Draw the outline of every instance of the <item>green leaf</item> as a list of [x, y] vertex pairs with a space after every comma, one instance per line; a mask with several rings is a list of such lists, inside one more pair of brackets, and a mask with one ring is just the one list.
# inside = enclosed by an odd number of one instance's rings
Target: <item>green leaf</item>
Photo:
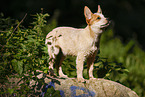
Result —
[[127, 69], [123, 69], [124, 72], [129, 73], [129, 70]]
[[12, 65], [14, 69], [17, 73], [22, 74], [23, 68], [23, 61], [18, 61], [15, 59], [14, 59], [10, 62], [12, 62]]
[[11, 55], [11, 53], [9, 52], [5, 53], [4, 52], [4, 57], [7, 57]]
[[8, 93], [12, 94], [14, 91], [14, 89], [12, 89], [8, 88]]

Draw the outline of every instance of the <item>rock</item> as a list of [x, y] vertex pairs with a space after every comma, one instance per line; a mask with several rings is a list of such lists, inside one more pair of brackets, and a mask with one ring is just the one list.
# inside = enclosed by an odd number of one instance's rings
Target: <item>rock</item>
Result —
[[99, 79], [94, 79], [86, 80], [86, 82], [84, 83], [80, 83], [76, 80], [78, 79], [72, 78], [64, 79], [60, 79], [54, 78], [56, 79], [45, 79], [46, 83], [51, 86], [52, 85], [56, 90], [60, 90], [60, 95], [61, 93], [62, 97], [138, 97], [138, 96], [135, 92], [128, 88], [120, 84], [119, 83], [104, 79], [98, 78]]
[[[32, 86], [36, 85], [35, 90], [35, 92], [40, 92], [42, 97], [43, 96], [44, 96], [46, 91], [51, 88], [53, 87], [55, 90], [59, 90], [60, 92], [61, 97], [138, 97], [138, 95], [133, 91], [127, 87], [124, 86], [116, 82], [100, 78], [85, 80], [85, 82], [81, 83], [82, 82], [78, 82], [76, 78], [68, 78], [64, 79], [60, 78], [55, 78], [43, 73], [42, 71], [36, 71], [39, 72], [39, 75], [37, 75], [38, 79], [41, 79], [45, 81], [46, 85], [42, 84], [43, 85], [39, 85], [39, 84], [38, 80], [37, 82], [33, 80], [30, 81], [30, 87], [34, 87]], [[13, 78], [15, 79], [14, 81], [12, 77], [10, 80], [10, 82], [14, 82], [17, 83], [16, 80], [20, 80], [20, 78]], [[40, 87], [38, 91], [37, 90], [38, 86], [41, 86]], [[40, 96], [38, 95], [37, 95], [38, 97]], [[52, 96], [55, 97], [57, 96]], [[23, 83], [22, 81], [21, 83]], [[59, 97], [58, 95], [57, 97]]]

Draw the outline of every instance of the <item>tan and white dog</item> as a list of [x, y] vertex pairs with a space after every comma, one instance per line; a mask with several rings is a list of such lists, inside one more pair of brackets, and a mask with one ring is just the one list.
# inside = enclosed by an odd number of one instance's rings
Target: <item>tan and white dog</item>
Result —
[[103, 31], [103, 28], [107, 27], [109, 25], [109, 21], [104, 16], [102, 13], [100, 6], [99, 4], [98, 7], [98, 12], [93, 14], [89, 8], [86, 5], [84, 9], [84, 13], [86, 20], [87, 24], [88, 24], [86, 28], [82, 29], [80, 29], [69, 27], [59, 27], [52, 30], [46, 37], [45, 45], [46, 43], [48, 47], [49, 59], [49, 69], [53, 70], [53, 65], [55, 62], [57, 71], [60, 77], [63, 77], [67, 78], [67, 75], [64, 75], [63, 71], [62, 73], [62, 69], [61, 65], [66, 55], [68, 55], [77, 56], [76, 61], [77, 77], [78, 81], [84, 82], [83, 73], [83, 67], [85, 59], [87, 59], [88, 70], [89, 78], [94, 78], [93, 75], [93, 66], [97, 52], [99, 49], [99, 45], [100, 37]]

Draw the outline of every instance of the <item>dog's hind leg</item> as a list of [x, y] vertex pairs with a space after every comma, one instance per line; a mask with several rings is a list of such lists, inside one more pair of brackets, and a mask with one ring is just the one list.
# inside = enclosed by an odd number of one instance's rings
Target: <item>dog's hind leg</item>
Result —
[[62, 52], [60, 48], [59, 53], [56, 58], [56, 60], [55, 67], [56, 65], [57, 72], [59, 76], [60, 77], [64, 78], [68, 78], [68, 76], [63, 73], [62, 68], [61, 66], [63, 61], [65, 57]]
[[53, 53], [53, 48], [55, 47], [48, 45], [48, 49], [49, 59], [49, 72], [48, 70], [49, 74], [49, 75], [54, 76], [54, 75], [57, 76], [54, 74], [53, 67], [53, 66], [55, 62], [55, 57]]

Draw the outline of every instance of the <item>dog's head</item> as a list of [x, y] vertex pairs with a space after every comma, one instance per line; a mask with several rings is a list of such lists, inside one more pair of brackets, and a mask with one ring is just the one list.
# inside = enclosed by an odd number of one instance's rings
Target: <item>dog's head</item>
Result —
[[102, 13], [102, 9], [101, 11], [100, 5], [98, 5], [98, 9], [97, 13], [95, 13], [93, 14], [90, 9], [89, 9], [86, 5], [84, 9], [84, 13], [86, 20], [87, 24], [92, 27], [95, 28], [101, 28], [99, 29], [107, 27], [109, 24], [109, 22], [107, 18], [106, 19]]

